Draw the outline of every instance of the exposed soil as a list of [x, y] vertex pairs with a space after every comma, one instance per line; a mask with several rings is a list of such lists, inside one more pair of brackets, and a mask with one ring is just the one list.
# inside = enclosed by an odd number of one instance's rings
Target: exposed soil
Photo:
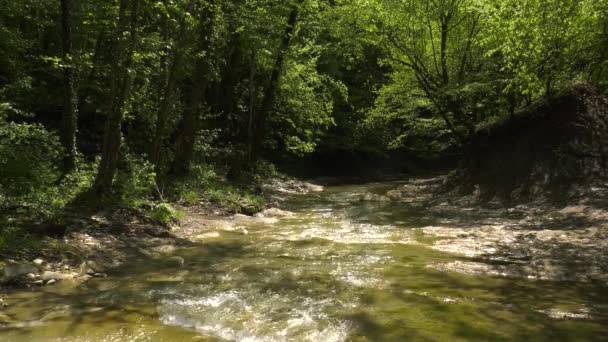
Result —
[[472, 139], [460, 168], [451, 174], [446, 189], [456, 188], [462, 193], [471, 193], [476, 190], [480, 192], [480, 197], [487, 201], [497, 198], [507, 203], [523, 201], [540, 197], [545, 197], [561, 204], [580, 191], [581, 187], [592, 187], [608, 178], [608, 104], [608, 98], [590, 84], [579, 84], [565, 90], [552, 98], [538, 102], [507, 120], [479, 131]]

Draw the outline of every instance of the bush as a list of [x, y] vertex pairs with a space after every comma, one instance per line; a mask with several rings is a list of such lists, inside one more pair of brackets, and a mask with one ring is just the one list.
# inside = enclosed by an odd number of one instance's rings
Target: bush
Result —
[[149, 216], [154, 220], [162, 223], [166, 225], [177, 222], [183, 218], [184, 214], [180, 211], [174, 208], [171, 204], [166, 203], [162, 203], [157, 205], [154, 209], [149, 212]]
[[156, 175], [153, 165], [141, 157], [130, 155], [127, 156], [127, 168], [117, 172], [116, 178], [114, 183], [117, 195], [122, 204], [129, 208], [138, 208], [145, 204], [149, 203], [149, 199], [156, 184], [155, 181]]
[[4, 121], [0, 117], [0, 191], [4, 205], [27, 205], [35, 201], [40, 192], [44, 192], [56, 182], [60, 176], [59, 164], [63, 155], [63, 150], [57, 136], [40, 125], [22, 124]]

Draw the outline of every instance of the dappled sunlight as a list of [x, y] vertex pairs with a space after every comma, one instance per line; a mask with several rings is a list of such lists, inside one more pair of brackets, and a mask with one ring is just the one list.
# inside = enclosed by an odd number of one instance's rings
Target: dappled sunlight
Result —
[[[573, 259], [580, 258], [581, 245], [566, 247], [565, 235], [572, 244], [592, 243], [573, 230], [569, 233], [559, 229], [539, 229], [534, 220], [521, 220], [522, 215], [498, 213], [494, 210], [465, 207], [459, 216], [458, 205], [450, 204], [428, 207], [407, 204], [405, 188], [415, 189], [411, 196], [420, 197], [432, 190], [438, 181], [413, 181], [397, 183], [330, 187], [321, 192], [293, 196], [285, 206], [288, 211], [274, 209], [256, 217], [235, 216], [223, 219], [196, 219], [176, 233], [194, 237], [197, 243], [168, 246], [159, 243], [145, 249], [133, 244], [132, 262], [114, 270], [109, 278], [95, 279], [80, 285], [66, 282], [36, 293], [21, 292], [13, 293], [0, 330], [9, 341], [24, 339], [43, 340], [43, 336], [62, 336], [61, 341], [76, 341], [80, 337], [93, 341], [111, 339], [180, 340], [195, 337], [212, 340], [247, 341], [455, 340], [593, 340], [608, 333], [608, 297], [605, 284], [594, 280], [593, 275], [605, 275], [604, 271], [589, 272]], [[369, 201], [370, 194], [393, 194], [391, 201]], [[556, 218], [554, 227], [568, 226]]]

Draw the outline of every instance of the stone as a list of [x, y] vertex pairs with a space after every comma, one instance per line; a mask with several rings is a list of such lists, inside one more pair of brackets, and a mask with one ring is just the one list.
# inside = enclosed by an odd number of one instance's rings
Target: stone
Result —
[[93, 274], [96, 272], [91, 268], [88, 266], [86, 262], [83, 262], [78, 268], [78, 274], [82, 275]]
[[69, 274], [59, 273], [57, 272], [45, 271], [40, 277], [42, 280], [47, 281], [52, 279], [57, 280], [63, 280], [73, 278], [73, 276]]
[[44, 284], [44, 280], [38, 280], [36, 281], [32, 284], [39, 286], [45, 285]]
[[183, 267], [185, 263], [185, 262], [184, 258], [178, 256], [174, 256], [167, 259], [166, 262], [167, 266], [174, 267]]
[[175, 246], [171, 245], [163, 245], [156, 247], [152, 248], [153, 251], [162, 254], [169, 254], [174, 253], [177, 248]]
[[14, 323], [14, 320], [12, 319], [7, 315], [0, 313], [0, 324], [5, 325], [11, 324]]
[[12, 263], [4, 265], [4, 275], [7, 279], [11, 279], [15, 278], [32, 273], [36, 273], [40, 270], [37, 267], [31, 264], [21, 263]]
[[588, 209], [584, 206], [567, 206], [559, 211], [560, 214], [565, 215], [580, 215], [584, 214], [586, 209]]
[[102, 273], [106, 271], [106, 268], [103, 266], [94, 261], [87, 261], [86, 263], [88, 267], [97, 273]]
[[33, 259], [33, 263], [38, 266], [41, 266], [45, 263], [43, 259], [39, 258], [38, 258], [34, 260]]
[[55, 279], [51, 279], [47, 281], [46, 284], [47, 285], [51, 285], [56, 283], [56, 280]]
[[28, 273], [26, 276], [27, 279], [32, 280], [36, 279], [37, 277], [37, 275], [33, 273]]
[[294, 216], [294, 213], [276, 208], [269, 208], [260, 213], [259, 213], [254, 216], [258, 217], [281, 218], [285, 218]]

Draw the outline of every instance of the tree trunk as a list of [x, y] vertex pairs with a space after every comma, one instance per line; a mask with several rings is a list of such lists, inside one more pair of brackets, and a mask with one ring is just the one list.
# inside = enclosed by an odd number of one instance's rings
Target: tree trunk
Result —
[[295, 30], [299, 9], [296, 5], [292, 10], [289, 16], [288, 20], [278, 52], [268, 85], [265, 90], [262, 103], [254, 119], [252, 146], [248, 147], [251, 149], [251, 156], [248, 162], [251, 168], [259, 158], [262, 149], [262, 145], [266, 135], [266, 130], [267, 118], [275, 103], [275, 98], [279, 83], [283, 67], [286, 54], [288, 51], [292, 36]]
[[208, 57], [211, 46], [211, 38], [214, 25], [214, 12], [215, 0], [208, 2], [201, 13], [200, 25], [199, 52], [206, 52], [204, 59], [197, 56], [197, 59], [194, 72], [192, 76], [192, 86], [187, 107], [184, 111], [180, 125], [177, 140], [175, 155], [172, 167], [171, 173], [177, 176], [185, 176], [190, 170], [190, 165], [193, 158], [196, 140], [196, 135], [199, 129], [199, 116], [201, 108], [205, 103], [204, 95], [206, 91], [209, 76], [211, 69], [211, 62]]
[[114, 45], [116, 56], [112, 68], [110, 87], [109, 111], [106, 123], [103, 143], [102, 148], [102, 155], [94, 187], [95, 191], [98, 195], [104, 195], [108, 193], [112, 190], [112, 183], [116, 170], [120, 151], [121, 139], [121, 128], [126, 101], [130, 91], [131, 77], [129, 70], [132, 64], [137, 41], [137, 27], [139, 4], [139, 0], [133, 0], [131, 12], [129, 41], [126, 43], [122, 37], [127, 28], [126, 9], [130, 0], [121, 0], [119, 7], [119, 21], [116, 34], [114, 36], [116, 40]]
[[73, 56], [72, 47], [73, 43], [72, 38], [72, 0], [61, 0], [62, 18], [62, 37], [63, 57], [64, 71], [63, 76], [64, 78], [62, 132], [61, 136], [66, 155], [64, 159], [63, 171], [65, 175], [75, 169], [76, 149], [77, 113], [77, 96], [74, 83], [74, 77]]
[[[167, 48], [166, 55], [161, 57], [161, 81], [159, 87], [159, 91], [162, 97], [159, 104], [159, 108], [156, 123], [155, 135], [151, 144], [150, 161], [155, 165], [158, 178], [162, 175], [161, 165], [162, 163], [162, 150], [166, 137], [167, 123], [169, 119], [171, 105], [173, 100], [173, 96], [178, 81], [177, 68], [182, 62], [183, 56], [187, 25], [183, 17], [180, 24], [180, 30], [177, 44], [171, 54]], [[169, 30], [166, 16], [162, 23], [163, 27], [162, 31], [164, 44], [169, 45]], [[187, 12], [192, 12], [195, 1], [191, 1]], [[168, 0], [164, 0], [165, 6]]]
[[255, 98], [256, 88], [255, 79], [256, 69], [256, 65], [255, 50], [252, 54], [251, 66], [249, 80], [249, 103], [248, 114], [247, 129], [248, 139], [247, 160], [250, 161], [252, 160], [252, 148], [254, 144], [254, 127], [255, 105]]

